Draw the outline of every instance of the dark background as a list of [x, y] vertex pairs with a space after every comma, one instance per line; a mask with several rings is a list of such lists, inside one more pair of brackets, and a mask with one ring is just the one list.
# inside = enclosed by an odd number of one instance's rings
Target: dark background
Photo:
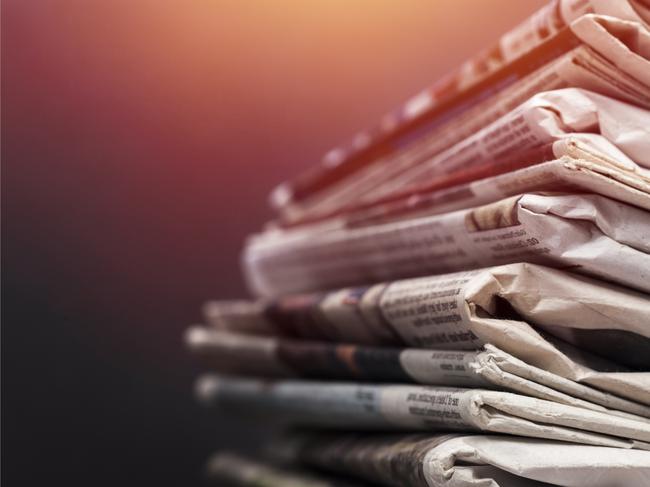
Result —
[[238, 255], [243, 239], [271, 216], [265, 201], [270, 187], [316, 162], [324, 151], [367, 125], [478, 50], [544, 3], [538, 0], [324, 1], [6, 0], [2, 4], [2, 478], [6, 485], [143, 483], [147, 485], [195, 484], [205, 457], [217, 446], [252, 444], [263, 435], [255, 424], [238, 426], [194, 405], [190, 389], [197, 370], [181, 345], [184, 327], [200, 318], [200, 303], [210, 297], [241, 297], [246, 291], [239, 274]]

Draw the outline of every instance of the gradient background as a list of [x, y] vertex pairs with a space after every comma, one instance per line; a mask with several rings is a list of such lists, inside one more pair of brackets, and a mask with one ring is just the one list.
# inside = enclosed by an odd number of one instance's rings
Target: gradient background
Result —
[[[246, 292], [237, 267], [242, 239], [270, 216], [265, 200], [271, 186], [315, 163], [326, 150], [366, 126], [497, 37], [543, 4], [541, 0], [319, 1], [80, 0], [2, 1], [2, 213], [3, 225], [2, 448], [4, 485], [62, 483], [173, 485], [198, 483], [201, 464], [215, 446], [244, 441], [229, 422], [225, 427], [191, 400], [191, 385], [196, 369], [181, 345], [184, 327], [200, 318], [199, 306], [207, 297], [240, 297]], [[253, 425], [243, 425], [251, 439], [263, 434]]]

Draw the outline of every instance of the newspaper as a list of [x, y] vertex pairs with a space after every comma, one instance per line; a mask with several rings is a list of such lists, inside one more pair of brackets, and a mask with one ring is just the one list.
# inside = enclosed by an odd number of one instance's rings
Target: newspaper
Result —
[[206, 470], [209, 481], [218, 482], [220, 486], [224, 481], [231, 485], [258, 487], [361, 487], [362, 484], [328, 476], [321, 473], [307, 472], [303, 469], [280, 467], [271, 464], [249, 459], [233, 453], [225, 452], [220, 452], [215, 454], [209, 459]]
[[[650, 373], [611, 368], [612, 364], [584, 353], [585, 349], [638, 370], [650, 370], [650, 331], [647, 326], [647, 318], [650, 314], [650, 299], [648, 295], [567, 272], [530, 264], [512, 264], [484, 269], [384, 283], [362, 288], [348, 288], [321, 294], [289, 296], [257, 305], [264, 311], [230, 320], [219, 312], [220, 302], [213, 302], [206, 306], [206, 319], [217, 327], [243, 333], [270, 334], [374, 345], [406, 345], [424, 348], [472, 350], [491, 344], [529, 364], [571, 380], [589, 385], [650, 406]], [[569, 346], [566, 339], [581, 348]], [[247, 327], [237, 328], [239, 323], [245, 323]], [[564, 341], [555, 339], [553, 335], [562, 337]]]
[[625, 412], [650, 419], [650, 407], [583, 385], [530, 365], [489, 344], [479, 351], [469, 351], [403, 348], [375, 347], [246, 335], [194, 327], [186, 333], [186, 341], [191, 351], [198, 355], [209, 369], [219, 373], [265, 377], [303, 377], [380, 382], [398, 382], [463, 387], [498, 388], [560, 403], [625, 416]]
[[407, 188], [371, 204], [361, 204], [340, 213], [330, 215], [322, 220], [287, 229], [270, 225], [261, 236], [255, 236], [251, 239], [296, 236], [301, 235], [308, 236], [325, 231], [362, 226], [421, 216], [428, 216], [490, 203], [499, 199], [528, 192], [586, 192], [603, 195], [645, 209], [650, 209], [650, 187], [645, 169], [631, 171], [624, 168], [623, 164], [597, 154], [592, 148], [599, 142], [596, 134], [574, 134], [506, 159], [497, 163], [469, 168], [435, 179], [429, 183]]
[[[533, 67], [537, 71], [522, 73], [518, 76], [511, 72], [504, 73], [509, 80], [514, 77], [519, 80], [511, 85], [503, 86], [503, 80], [498, 82], [499, 89], [484, 96], [472, 104], [464, 100], [463, 111], [440, 119], [438, 123], [427, 122], [426, 130], [422, 129], [384, 155], [373, 159], [350, 174], [339, 177], [337, 181], [314, 193], [292, 202], [290, 197], [282, 207], [282, 217], [286, 225], [313, 218], [313, 213], [323, 212], [343, 203], [358, 190], [372, 187], [375, 180], [388, 180], [405, 169], [430, 158], [483, 128], [539, 92], [569, 87], [583, 88], [626, 101], [642, 107], [650, 108], [650, 32], [641, 25], [607, 17], [584, 16], [571, 25], [585, 43], [576, 47], [541, 67], [536, 62], [540, 57], [537, 52], [526, 66]], [[550, 43], [547, 50], [557, 56], [558, 46]], [[327, 170], [331, 173], [342, 172], [338, 166]], [[275, 194], [292, 192], [279, 190]]]
[[361, 430], [427, 430], [446, 429], [464, 431], [483, 431], [511, 434], [586, 444], [650, 450], [650, 419], [626, 417], [507, 392], [492, 390], [413, 385], [287, 380], [268, 381], [250, 378], [231, 378], [214, 375], [204, 375], [198, 379], [196, 387], [197, 397], [204, 403], [228, 412], [271, 415], [295, 425]]
[[[513, 29], [502, 36], [498, 43], [499, 60], [507, 61], [513, 59], [525, 52], [535, 45], [542, 43], [546, 38], [585, 14], [594, 13], [637, 22], [647, 25], [650, 20], [650, 14], [647, 1], [641, 0], [622, 1], [592, 0], [554, 0]], [[484, 53], [484, 58], [489, 59], [487, 63], [480, 60], [470, 60], [462, 65], [459, 71], [463, 74], [462, 80], [470, 79], [474, 76], [479, 76], [487, 70], [495, 70], [494, 49]]]
[[[516, 164], [531, 165], [568, 155], [565, 144], [552, 144], [559, 139], [577, 140], [583, 146], [582, 150], [603, 163], [621, 171], [633, 173], [650, 183], [650, 170], [638, 168], [637, 163], [646, 168], [650, 167], [650, 111], [584, 90], [573, 88], [540, 93], [491, 124], [444, 151], [430, 158], [418, 160], [412, 165], [391, 165], [392, 170], [375, 171], [375, 176], [349, 183], [334, 194], [330, 202], [324, 201], [310, 212], [310, 216], [327, 215], [326, 211], [342, 211], [347, 206], [354, 208], [364, 207], [398, 195], [409, 195], [422, 189], [439, 186], [451, 175], [463, 173], [467, 180], [483, 172], [491, 176], [510, 169]], [[456, 177], [453, 182], [466, 182]], [[485, 167], [485, 171], [478, 171], [478, 167]]]
[[[575, 271], [650, 292], [650, 219], [647, 211], [597, 195], [556, 195], [524, 194], [479, 207], [438, 215], [418, 217], [362, 227], [292, 235], [286, 232], [259, 235], [249, 240], [244, 252], [244, 270], [251, 289], [255, 295], [270, 296], [356, 285], [414, 276], [441, 273], [521, 261], [571, 268]], [[485, 191], [499, 192], [501, 188], [486, 186]], [[588, 176], [578, 170], [578, 178]], [[611, 179], [604, 184], [614, 186]]]
[[275, 456], [281, 451], [284, 461], [291, 461], [360, 478], [383, 485], [398, 487], [540, 487], [552, 485], [567, 487], [621, 487], [650, 485], [650, 454], [646, 451], [571, 444], [553, 441], [510, 436], [431, 434], [409, 434], [293, 433], [275, 441], [269, 454]]
[[[561, 158], [529, 167], [520, 168], [521, 164], [511, 164], [499, 169], [503, 174], [462, 184], [414, 193], [386, 204], [382, 204], [350, 213], [325, 225], [311, 226], [303, 231], [307, 235], [326, 230], [355, 227], [438, 214], [494, 202], [500, 199], [525, 193], [562, 191], [577, 193], [587, 192], [602, 195], [646, 210], [650, 210], [650, 186], [645, 178], [633, 173], [621, 170], [594, 158], [580, 139], [571, 137], [555, 142], [552, 146], [553, 152], [563, 154]], [[298, 233], [294, 231], [276, 234], [280, 236]]]
[[[312, 207], [294, 211], [294, 216], [299, 216], [302, 222], [322, 219], [427, 189], [448, 185], [450, 180], [457, 184], [479, 178], [483, 175], [492, 176], [518, 166], [531, 165], [567, 155], [565, 144], [552, 144], [558, 140], [570, 138], [580, 141], [584, 151], [601, 162], [619, 170], [636, 174], [648, 181], [650, 177], [650, 111], [582, 89], [566, 88], [537, 94], [516, 108], [475, 133], [467, 133], [467, 137], [447, 149], [430, 156], [422, 151], [415, 156], [376, 165], [361, 176], [345, 180], [336, 191], [332, 190], [327, 197], [322, 196]], [[440, 144], [441, 139], [437, 137], [430, 144]], [[450, 175], [465, 175], [464, 179]], [[454, 130], [454, 136], [458, 136], [459, 130]], [[647, 169], [639, 169], [637, 163]]]

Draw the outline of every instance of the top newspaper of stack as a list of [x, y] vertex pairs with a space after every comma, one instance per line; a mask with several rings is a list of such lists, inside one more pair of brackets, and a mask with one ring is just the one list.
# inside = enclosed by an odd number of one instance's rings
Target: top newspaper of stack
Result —
[[[321, 165], [292, 182], [281, 185], [272, 195], [273, 204], [280, 210], [280, 223], [285, 226], [312, 221], [348, 208], [351, 204], [350, 195], [357, 196], [436, 155], [496, 120], [539, 92], [569, 87], [579, 87], [650, 109], [650, 37], [648, 30], [650, 7], [647, 1], [560, 0], [554, 2], [502, 37], [497, 46], [462, 65], [460, 69], [409, 101], [399, 110], [385, 117], [377, 128], [358, 134], [349, 146], [331, 151]], [[514, 127], [507, 136], [516, 138], [518, 127]]]
[[282, 206], [281, 220], [248, 240], [244, 253], [244, 268], [251, 291], [262, 297], [339, 287], [523, 261], [573, 268], [577, 271], [650, 293], [650, 76], [650, 33], [647, 22], [650, 7], [628, 2], [559, 2], [501, 40], [502, 46], [558, 13], [587, 7], [623, 18], [589, 14], [581, 16], [531, 49], [517, 49], [480, 75], [469, 69], [470, 63], [455, 77], [454, 91], [437, 93], [418, 116], [386, 135], [390, 143], [378, 143], [382, 157], [353, 159], [321, 172], [327, 183]]

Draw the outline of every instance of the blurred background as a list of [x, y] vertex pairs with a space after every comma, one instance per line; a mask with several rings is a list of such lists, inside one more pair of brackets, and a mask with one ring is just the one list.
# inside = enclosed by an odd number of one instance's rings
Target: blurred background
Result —
[[313, 0], [92, 0], [6, 0], [2, 1], [2, 480], [8, 485], [33, 485], [64, 481], [68, 485], [120, 483], [154, 485], [201, 484], [201, 466], [209, 453], [221, 445], [255, 444], [261, 432], [255, 424], [226, 425], [194, 403], [190, 390], [197, 368], [184, 349], [181, 337], [186, 326], [199, 320], [201, 302], [212, 297], [233, 298], [247, 295], [237, 264], [243, 239], [271, 216], [266, 199], [270, 188], [317, 162], [325, 151], [345, 140], [479, 50], [545, 3], [540, 0]]

